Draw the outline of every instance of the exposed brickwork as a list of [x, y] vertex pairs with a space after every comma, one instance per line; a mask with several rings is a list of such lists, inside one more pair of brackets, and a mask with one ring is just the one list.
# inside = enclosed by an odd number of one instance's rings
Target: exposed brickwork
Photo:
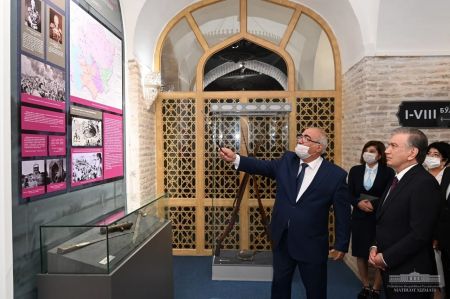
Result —
[[[399, 126], [396, 114], [400, 103], [404, 101], [418, 100], [422, 101], [431, 100], [450, 100], [450, 56], [440, 56], [438, 57], [366, 57], [346, 72], [343, 77], [343, 124], [342, 128], [343, 160], [343, 167], [347, 170], [358, 162], [361, 149], [364, 143], [371, 139], [380, 140], [385, 142], [389, 139], [390, 131]], [[450, 141], [450, 129], [423, 129], [430, 142], [439, 140]]]
[[128, 61], [128, 80], [126, 120], [126, 125], [127, 129], [126, 134], [127, 166], [127, 183], [128, 205], [129, 211], [144, 204], [156, 195], [156, 158], [155, 151], [156, 147], [155, 142], [155, 110], [154, 103], [148, 110], [143, 95], [141, 81], [141, 72], [138, 64], [135, 60]]

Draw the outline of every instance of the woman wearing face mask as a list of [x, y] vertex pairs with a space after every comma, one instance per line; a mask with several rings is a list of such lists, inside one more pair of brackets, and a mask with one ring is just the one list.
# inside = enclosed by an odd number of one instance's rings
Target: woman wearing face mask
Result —
[[445, 168], [449, 162], [449, 149], [450, 145], [445, 142], [438, 141], [440, 142], [434, 142], [429, 144], [426, 158], [424, 162], [424, 165], [433, 176], [435, 177], [439, 184], [441, 184], [443, 174]]
[[382, 281], [381, 276], [377, 269], [372, 289], [370, 285], [368, 275], [368, 259], [369, 249], [375, 239], [376, 215], [375, 211], [379, 199], [388, 185], [392, 182], [394, 175], [394, 171], [386, 165], [385, 147], [383, 143], [379, 141], [369, 141], [363, 147], [360, 159], [361, 165], [357, 165], [352, 167], [349, 173], [348, 180], [349, 189], [351, 193], [353, 209], [352, 216], [352, 255], [356, 257], [358, 270], [363, 286], [362, 290], [358, 295], [357, 299], [372, 298], [379, 298]]
[[[450, 282], [450, 264], [449, 260], [450, 254], [450, 217], [448, 200], [447, 200], [449, 192], [447, 191], [450, 180], [450, 168], [445, 167], [449, 164], [450, 149], [450, 145], [445, 142], [440, 141], [429, 144], [427, 151], [427, 155], [423, 165], [436, 179], [441, 186], [441, 190], [443, 201], [441, 210], [441, 214], [435, 238], [433, 242], [433, 247], [435, 251], [436, 262], [439, 275], [445, 279], [441, 279], [440, 288], [446, 287], [446, 294], [445, 298], [449, 298], [449, 289], [448, 285]], [[441, 292], [438, 288], [434, 294], [434, 298], [442, 298]]]

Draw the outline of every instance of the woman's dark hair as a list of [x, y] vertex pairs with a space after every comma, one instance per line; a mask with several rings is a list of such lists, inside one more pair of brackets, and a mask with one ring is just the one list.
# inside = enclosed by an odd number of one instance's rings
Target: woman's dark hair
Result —
[[385, 150], [386, 150], [385, 146], [382, 142], [374, 140], [370, 140], [372, 141], [368, 141], [364, 146], [362, 150], [360, 158], [360, 162], [361, 164], [365, 164], [365, 162], [363, 158], [363, 154], [366, 150], [367, 148], [371, 146], [375, 147], [379, 155], [381, 156], [378, 162], [383, 165], [386, 165], [387, 162], [386, 157]]
[[432, 148], [437, 150], [441, 155], [443, 159], [444, 161], [445, 159], [445, 165], [443, 166], [447, 166], [449, 164], [450, 150], [450, 145], [446, 142], [441, 141], [437, 141], [437, 142], [430, 143], [427, 148], [427, 153]]

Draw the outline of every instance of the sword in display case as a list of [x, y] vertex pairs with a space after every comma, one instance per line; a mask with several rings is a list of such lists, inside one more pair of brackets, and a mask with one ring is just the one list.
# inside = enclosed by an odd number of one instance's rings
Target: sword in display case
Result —
[[100, 234], [112, 233], [115, 232], [119, 231], [123, 232], [123, 231], [131, 229], [131, 228], [133, 225], [133, 223], [131, 222], [124, 222], [122, 223], [121, 223], [113, 225], [106, 227], [101, 227], [100, 230]]
[[[80, 249], [89, 246], [106, 240], [108, 238], [104, 237], [100, 237], [102, 238], [95, 239], [88, 241], [77, 243], [69, 246], [63, 247], [58, 247], [57, 250], [57, 254], [66, 254]], [[125, 232], [127, 233], [123, 233], [115, 235], [109, 237], [109, 239], [111, 239], [125, 235], [127, 235], [132, 233], [134, 232]]]

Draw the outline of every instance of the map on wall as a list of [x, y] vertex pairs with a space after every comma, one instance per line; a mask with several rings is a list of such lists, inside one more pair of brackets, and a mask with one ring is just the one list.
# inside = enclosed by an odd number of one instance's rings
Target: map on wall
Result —
[[76, 4], [71, 1], [70, 6], [70, 96], [71, 103], [72, 102], [91, 107], [118, 113], [122, 113], [122, 45], [121, 40], [94, 18]]

